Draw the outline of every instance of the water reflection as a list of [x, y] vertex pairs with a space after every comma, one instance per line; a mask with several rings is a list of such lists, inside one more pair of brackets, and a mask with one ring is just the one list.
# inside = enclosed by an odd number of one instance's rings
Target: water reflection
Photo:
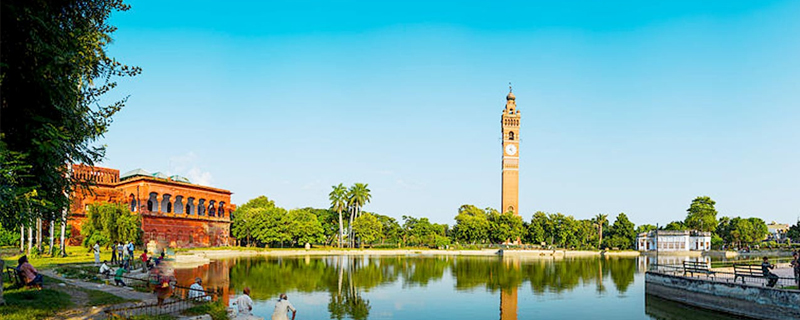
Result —
[[[484, 308], [482, 301], [468, 307], [462, 298], [477, 294], [494, 296], [495, 317], [502, 319], [517, 319], [519, 311], [530, 311], [531, 306], [518, 304], [520, 298], [531, 300], [530, 292], [518, 297], [520, 290], [529, 286], [538, 310], [547, 311], [547, 302], [554, 296], [570, 296], [577, 287], [584, 297], [586, 292], [604, 298], [609, 290], [615, 290], [613, 299], [624, 299], [634, 283], [636, 274], [642, 273], [647, 262], [634, 258], [602, 258], [530, 259], [507, 257], [427, 256], [327, 256], [305, 257], [260, 257], [215, 261], [197, 268], [175, 270], [179, 283], [190, 283], [194, 277], [200, 276], [208, 288], [221, 288], [223, 302], [229, 303], [231, 294], [239, 294], [245, 286], [253, 288], [251, 296], [255, 301], [273, 301], [280, 292], [306, 293], [319, 301], [319, 294], [327, 295], [327, 303], [314, 307], [319, 316], [326, 314], [332, 319], [402, 318], [394, 301], [402, 293], [415, 292], [410, 298], [420, 300], [425, 295], [434, 297], [439, 305], [426, 307], [432, 309], [450, 308], [451, 317], [466, 307]], [[632, 307], [646, 319], [641, 302]], [[634, 294], [640, 301], [643, 290]], [[602, 302], [579, 302], [609, 304], [607, 299]], [[574, 310], [551, 310], [560, 313]]]

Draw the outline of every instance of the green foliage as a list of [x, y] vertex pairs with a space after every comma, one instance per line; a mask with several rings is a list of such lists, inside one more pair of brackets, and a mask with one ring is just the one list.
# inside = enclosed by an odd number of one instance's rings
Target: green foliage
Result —
[[265, 196], [259, 196], [238, 207], [232, 214], [231, 234], [247, 245], [273, 245], [294, 244], [302, 246], [306, 243], [316, 244], [325, 241], [325, 229], [314, 212], [318, 212], [327, 216], [329, 212], [324, 209], [315, 209], [311, 208], [295, 209], [288, 212], [284, 209], [276, 206], [274, 202]]
[[380, 238], [383, 230], [383, 226], [379, 220], [374, 216], [368, 213], [366, 213], [355, 219], [353, 227], [355, 235], [363, 242], [371, 244]]
[[501, 213], [493, 210], [488, 214], [489, 230], [489, 240], [495, 243], [502, 243], [508, 241], [514, 242], [515, 241], [522, 238], [524, 230], [522, 218], [510, 211], [509, 212]]
[[765, 222], [759, 218], [748, 218], [746, 219], [738, 217], [731, 218], [723, 217], [720, 221], [720, 223], [716, 230], [716, 232], [725, 243], [736, 244], [740, 246], [755, 243], [761, 241], [768, 233], [768, 229]]
[[635, 227], [633, 223], [629, 221], [627, 217], [624, 213], [620, 213], [611, 227], [609, 231], [609, 239], [607, 243], [608, 247], [615, 247], [621, 249], [633, 249], [635, 243], [636, 235]]
[[82, 224], [83, 228], [82, 233], [84, 234], [83, 245], [89, 247], [99, 242], [103, 246], [116, 242], [122, 242], [133, 241], [136, 243], [141, 243], [141, 220], [138, 213], [132, 213], [127, 206], [115, 203], [95, 203], [88, 206], [86, 221]]
[[20, 231], [18, 225], [16, 228], [12, 228], [6, 229], [0, 222], [0, 246], [19, 246], [20, 242]]
[[548, 241], [548, 238], [545, 233], [545, 227], [547, 223], [548, 218], [546, 213], [539, 211], [533, 214], [530, 224], [528, 224], [526, 239], [525, 237], [527, 243], [539, 244]]
[[681, 231], [688, 230], [688, 227], [683, 223], [685, 222], [678, 221], [674, 221], [667, 224], [667, 225], [663, 227], [663, 230], [674, 231]]
[[800, 221], [798, 221], [795, 225], [791, 226], [787, 232], [787, 237], [795, 242], [800, 242]]
[[641, 225], [637, 226], [636, 230], [636, 234], [645, 233], [654, 230], [658, 229], [657, 228], [656, 226], [649, 224], [643, 224], [645, 225]]
[[380, 236], [381, 243], [400, 243], [402, 240], [402, 235], [403, 231], [401, 226], [399, 224], [394, 218], [374, 213], [369, 213], [375, 216], [381, 224], [382, 232]]
[[[35, 204], [31, 210], [7, 210], [0, 208], [4, 225], [17, 225], [38, 218], [46, 220], [60, 219], [61, 212], [69, 206], [68, 196], [75, 188], [76, 183], [68, 173], [70, 163], [93, 164], [103, 158], [106, 147], [91, 145], [107, 132], [113, 117], [124, 105], [126, 98], [107, 105], [100, 105], [107, 101], [104, 95], [116, 87], [115, 77], [136, 76], [141, 69], [124, 65], [107, 55], [107, 47], [112, 41], [111, 35], [116, 29], [108, 23], [112, 12], [129, 10], [129, 6], [118, 0], [78, 1], [10, 1], [2, 1], [0, 37], [2, 41], [0, 48], [0, 78], [2, 82], [0, 134], [5, 145], [0, 147], [0, 154], [6, 155], [6, 150], [20, 154], [30, 166], [10, 185], [11, 193], [19, 196], [34, 190], [42, 201]], [[3, 197], [0, 206], [14, 206], [15, 199]], [[2, 161], [0, 166], [5, 167], [6, 161]]]
[[455, 217], [456, 223], [453, 227], [453, 232], [455, 240], [460, 242], [473, 244], [482, 242], [488, 240], [489, 236], [490, 223], [486, 214], [485, 211], [472, 205], [462, 205], [458, 210], [457, 216]]
[[712, 232], [716, 230], [717, 222], [716, 218], [717, 212], [714, 207], [716, 203], [710, 197], [702, 196], [694, 199], [687, 211], [687, 216], [684, 222], [686, 227], [691, 230], [695, 230]]
[[[25, 163], [25, 154], [8, 150], [5, 143], [0, 140], [0, 225], [17, 226], [23, 223], [27, 224], [34, 220], [33, 210], [46, 206], [47, 202], [40, 198], [35, 186], [24, 186], [23, 182], [25, 178], [30, 178], [32, 165]], [[4, 137], [4, 133], [0, 133], [0, 138]]]
[[342, 237], [344, 233], [342, 212], [347, 209], [347, 189], [341, 182], [339, 185], [331, 187], [334, 189], [329, 194], [329, 199], [331, 202], [331, 210], [337, 212], [338, 216], [338, 233], [337, 238], [340, 249], [343, 245]]
[[193, 316], [203, 315], [206, 314], [210, 315], [213, 320], [228, 320], [227, 308], [222, 302], [222, 300], [220, 300], [210, 303], [205, 303], [194, 306], [185, 310], [181, 312], [182, 315]]
[[291, 241], [299, 245], [303, 245], [306, 243], [318, 243], [324, 241], [324, 235], [322, 226], [318, 220], [316, 215], [310, 210], [306, 209], [294, 209], [288, 212], [288, 220], [290, 225], [289, 230], [291, 237]]
[[403, 236], [405, 245], [414, 246], [421, 246], [436, 247], [440, 244], [449, 242], [441, 238], [446, 238], [448, 229], [447, 225], [431, 223], [428, 218], [416, 218], [404, 215], [403, 218], [404, 222], [402, 227], [403, 229]]

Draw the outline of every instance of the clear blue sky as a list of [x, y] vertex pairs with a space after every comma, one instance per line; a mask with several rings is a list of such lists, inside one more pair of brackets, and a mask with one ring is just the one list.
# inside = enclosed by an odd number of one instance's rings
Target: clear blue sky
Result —
[[560, 212], [582, 218], [624, 212], [637, 224], [667, 222], [684, 218], [691, 199], [702, 194], [713, 197], [722, 216], [759, 216], [768, 221], [795, 222], [800, 212], [800, 18], [800, 1], [684, 1], [482, 2], [378, 1], [259, 1], [248, 3], [209, 1], [132, 1], [132, 10], [114, 15], [112, 21], [119, 28], [110, 51], [118, 60], [143, 67], [142, 75], [122, 82], [114, 95], [127, 94], [131, 97], [102, 142], [109, 146], [104, 165], [125, 171], [135, 168], [185, 175], [197, 182], [232, 190], [237, 205], [263, 194], [285, 207], [328, 207], [327, 194], [336, 183], [368, 182], [374, 198], [364, 209], [399, 218], [403, 215], [425, 216], [436, 222], [451, 224], [460, 204], [499, 208], [501, 168], [500, 116], [510, 80], [523, 118], [521, 130], [520, 210], [527, 221], [535, 211]]

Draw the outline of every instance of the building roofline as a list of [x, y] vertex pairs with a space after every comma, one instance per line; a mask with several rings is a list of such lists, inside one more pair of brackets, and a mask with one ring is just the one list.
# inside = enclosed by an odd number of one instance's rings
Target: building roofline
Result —
[[164, 184], [177, 184], [182, 186], [200, 189], [216, 192], [223, 193], [230, 195], [234, 193], [229, 190], [205, 186], [197, 184], [182, 182], [173, 180], [168, 180], [155, 177], [151, 176], [134, 176], [119, 182], [116, 186], [121, 186], [127, 184], [144, 180]]

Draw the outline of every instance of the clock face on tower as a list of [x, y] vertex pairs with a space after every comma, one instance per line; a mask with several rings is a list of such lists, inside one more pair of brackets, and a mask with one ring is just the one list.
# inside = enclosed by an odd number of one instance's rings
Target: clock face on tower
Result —
[[506, 154], [511, 155], [515, 155], [517, 151], [517, 149], [515, 145], [514, 144], [510, 144], [506, 146], [505, 150]]

